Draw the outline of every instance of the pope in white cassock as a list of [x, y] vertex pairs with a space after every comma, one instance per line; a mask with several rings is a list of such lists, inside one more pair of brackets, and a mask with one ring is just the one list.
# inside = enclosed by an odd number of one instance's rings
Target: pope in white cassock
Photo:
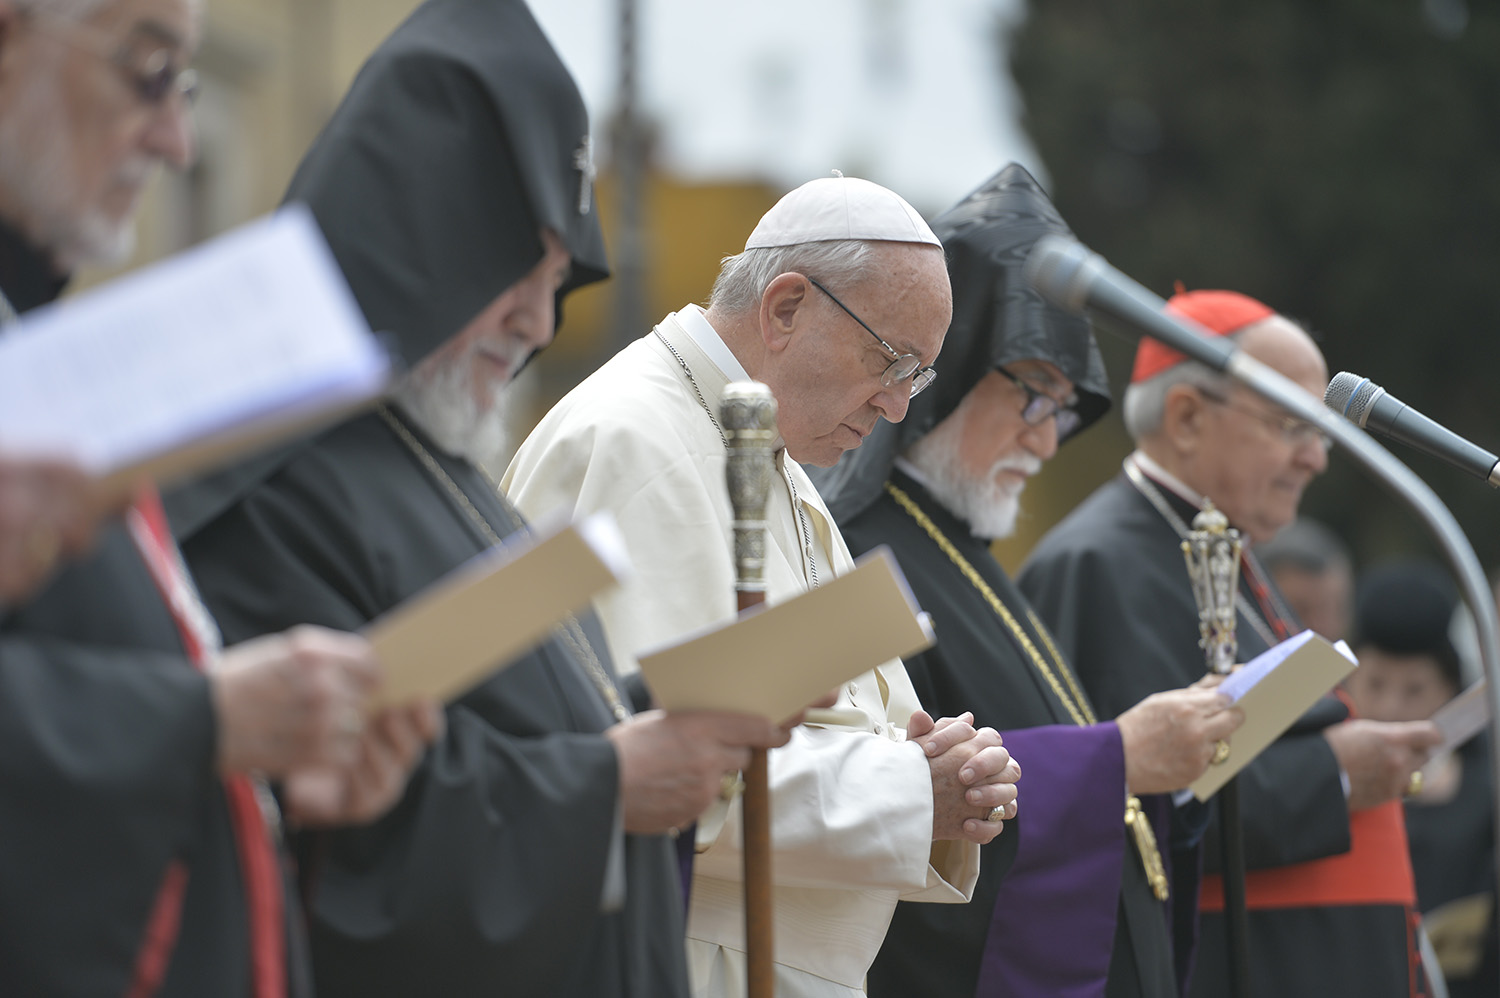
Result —
[[[561, 509], [580, 515], [608, 508], [620, 523], [638, 574], [598, 606], [616, 662], [626, 671], [647, 647], [734, 617], [731, 508], [724, 477], [725, 443], [716, 417], [725, 385], [751, 379], [766, 383], [778, 399], [780, 435], [768, 512], [766, 575], [769, 602], [790, 598], [853, 567], [848, 549], [800, 462], [827, 466], [861, 442], [880, 418], [901, 421], [911, 396], [927, 384], [951, 316], [951, 296], [941, 245], [918, 213], [894, 193], [867, 181], [836, 177], [809, 182], [786, 196], [763, 217], [741, 253], [725, 260], [707, 309], [689, 304], [622, 351], [557, 404], [522, 445], [501, 485], [529, 518]], [[958, 903], [968, 901], [978, 872], [978, 851], [1015, 813], [1018, 770], [992, 729], [973, 730], [969, 716], [935, 722], [922, 711], [902, 664], [894, 660], [846, 685], [834, 708], [796, 730], [789, 745], [771, 752], [777, 993], [782, 996], [858, 996], [898, 899]], [[738, 807], [735, 801], [699, 821], [687, 935], [688, 959], [696, 995], [742, 995], [744, 970]]]

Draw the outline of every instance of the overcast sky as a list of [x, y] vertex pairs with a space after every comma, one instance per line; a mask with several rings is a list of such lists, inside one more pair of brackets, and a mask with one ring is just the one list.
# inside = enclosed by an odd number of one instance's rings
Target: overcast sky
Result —
[[[1014, 93], [997, 44], [998, 30], [1017, 16], [1023, 0], [640, 0], [643, 106], [659, 127], [661, 165], [676, 175], [696, 181], [759, 179], [788, 189], [835, 168], [891, 186], [930, 216], [950, 206], [1012, 159], [1039, 169], [1036, 155], [1020, 130]], [[600, 148], [603, 126], [616, 101], [618, 65], [616, 0], [530, 0], [534, 11], [583, 90]]]

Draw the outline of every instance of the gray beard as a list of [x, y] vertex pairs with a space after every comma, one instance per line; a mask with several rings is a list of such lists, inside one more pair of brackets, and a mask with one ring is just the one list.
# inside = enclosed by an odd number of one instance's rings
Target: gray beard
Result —
[[392, 392], [392, 397], [409, 417], [446, 453], [466, 460], [493, 475], [496, 469], [503, 469], [509, 458], [509, 440], [505, 423], [505, 408], [502, 403], [506, 385], [494, 385], [487, 407], [481, 408], [472, 394], [467, 357], [432, 368], [418, 367], [406, 376]]
[[993, 540], [1013, 535], [1019, 513], [1020, 497], [1025, 485], [1009, 487], [1003, 485], [994, 477], [1001, 469], [1012, 468], [1036, 473], [1042, 462], [1033, 455], [1023, 452], [1003, 457], [992, 465], [984, 478], [975, 479], [965, 473], [960, 458], [957, 433], [934, 432], [916, 443], [904, 455], [924, 476], [928, 489], [937, 501], [957, 517], [967, 523], [975, 536]]

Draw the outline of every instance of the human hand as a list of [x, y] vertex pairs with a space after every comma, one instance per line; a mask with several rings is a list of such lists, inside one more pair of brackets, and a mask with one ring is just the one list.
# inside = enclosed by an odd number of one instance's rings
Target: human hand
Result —
[[363, 703], [378, 681], [378, 668], [368, 642], [356, 635], [303, 625], [283, 633], [258, 638], [229, 648], [210, 672], [210, 688], [218, 724], [218, 759], [221, 772], [257, 771], [278, 778], [307, 767], [353, 765], [358, 757], [364, 726]]
[[[934, 721], [924, 712], [918, 711], [908, 723], [908, 739], [921, 747], [928, 760], [933, 790], [933, 841], [963, 838], [981, 845], [990, 841], [1003, 830], [1003, 821], [1015, 817], [1018, 805], [1015, 783], [1021, 776], [1020, 766], [1003, 746], [1002, 737], [991, 728], [972, 728], [972, 713]], [[1003, 810], [993, 822], [988, 817], [997, 806]]]
[[306, 826], [324, 826], [368, 823], [386, 812], [403, 795], [407, 781], [425, 749], [443, 735], [445, 717], [440, 707], [429, 701], [417, 701], [398, 707], [385, 708], [369, 719], [359, 740], [356, 758], [350, 766], [318, 766], [295, 770], [284, 779], [282, 799], [287, 820]]
[[1117, 721], [1123, 744], [1127, 787], [1132, 794], [1147, 794], [1169, 792], [1188, 786], [1206, 771], [1214, 755], [1217, 741], [1224, 740], [1244, 722], [1244, 712], [1226, 697], [1213, 690], [1214, 683], [1152, 694], [1122, 714]]
[[762, 718], [749, 715], [712, 711], [666, 712], [655, 710], [638, 714], [604, 732], [617, 750], [625, 831], [635, 834], [661, 834], [692, 822], [719, 796], [723, 775], [743, 770], [749, 760], [749, 748], [773, 748], [787, 743], [788, 732]]
[[1330, 726], [1323, 732], [1350, 784], [1348, 807], [1351, 812], [1367, 809], [1401, 796], [1407, 787], [1412, 773], [1421, 768], [1434, 748], [1442, 742], [1444, 736], [1431, 721], [1383, 722], [1361, 719], [1355, 719]]
[[33, 594], [52, 573], [59, 559], [82, 553], [91, 543], [100, 518], [108, 511], [95, 489], [93, 479], [72, 463], [49, 459], [34, 459], [0, 455], [0, 603], [20, 600]]

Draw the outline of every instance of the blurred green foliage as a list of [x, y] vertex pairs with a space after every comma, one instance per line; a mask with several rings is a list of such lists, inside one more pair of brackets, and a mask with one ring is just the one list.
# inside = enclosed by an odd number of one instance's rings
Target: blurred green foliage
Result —
[[[1049, 0], [1034, 4], [1021, 29], [1004, 39], [1026, 104], [1026, 123], [1048, 169], [1050, 192], [1079, 237], [1118, 267], [1165, 296], [1179, 279], [1189, 288], [1222, 287], [1243, 291], [1304, 322], [1322, 343], [1331, 373], [1351, 369], [1492, 451], [1500, 449], [1500, 9], [1459, 0], [1262, 0], [1254, 5], [1208, 0]], [[1412, 518], [1337, 454], [1327, 475], [1309, 491], [1303, 512], [1323, 519], [1354, 543], [1362, 566], [1396, 555], [1432, 552]], [[1434, 486], [1465, 527], [1486, 567], [1500, 565], [1500, 496], [1487, 486], [1397, 443], [1388, 446]], [[1117, 387], [1127, 373], [1131, 347], [1106, 343]], [[1112, 462], [1098, 462], [1101, 481], [1118, 470]]]

